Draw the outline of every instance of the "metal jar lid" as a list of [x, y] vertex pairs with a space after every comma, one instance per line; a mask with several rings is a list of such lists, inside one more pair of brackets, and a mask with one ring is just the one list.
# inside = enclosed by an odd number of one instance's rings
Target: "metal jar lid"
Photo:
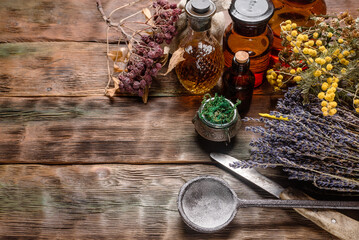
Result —
[[214, 15], [216, 11], [216, 7], [214, 3], [210, 0], [191, 0], [189, 1], [188, 1], [185, 7], [186, 13], [189, 19], [190, 25], [193, 30], [198, 31], [205, 31], [211, 28], [211, 19], [213, 15]]
[[233, 1], [229, 10], [229, 13], [232, 18], [234, 22], [237, 22], [244, 25], [260, 25], [267, 24], [270, 19], [273, 15], [274, 11], [274, 6], [271, 0], [237, 0]]

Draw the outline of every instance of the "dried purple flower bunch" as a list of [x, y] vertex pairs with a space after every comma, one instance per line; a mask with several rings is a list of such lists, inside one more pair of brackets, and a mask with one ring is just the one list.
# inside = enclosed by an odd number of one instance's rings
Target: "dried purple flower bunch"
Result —
[[265, 123], [264, 127], [258, 126], [245, 128], [247, 130], [259, 133], [262, 137], [251, 142], [253, 149], [251, 153], [250, 160], [245, 162], [233, 162], [232, 167], [237, 168], [260, 167], [271, 167], [282, 166], [284, 170], [289, 174], [289, 179], [296, 179], [306, 181], [312, 181], [315, 186], [321, 189], [349, 192], [359, 192], [359, 119], [351, 110], [344, 107], [339, 107], [336, 115], [329, 117], [322, 116], [319, 99], [312, 95], [310, 97], [310, 103], [306, 105], [302, 104], [303, 100], [299, 89], [296, 87], [288, 90], [283, 99], [278, 102], [277, 110], [270, 113], [271, 119], [266, 118], [254, 119], [243, 119], [257, 121]]
[[[148, 90], [152, 83], [153, 78], [163, 66], [165, 62], [163, 60], [164, 46], [160, 44], [170, 44], [172, 40], [177, 33], [175, 25], [182, 11], [176, 4], [171, 4], [166, 0], [154, 0], [150, 6], [140, 11], [145, 17], [147, 21], [135, 23], [141, 26], [141, 30], [135, 30], [125, 24], [128, 23], [134, 23], [124, 21], [135, 15], [131, 15], [121, 20], [120, 23], [113, 23], [110, 18], [113, 12], [141, 1], [141, 0], [136, 1], [115, 9], [108, 17], [104, 14], [100, 0], [97, 4], [98, 8], [109, 27], [114, 27], [120, 32], [123, 37], [122, 41], [126, 42], [127, 48], [121, 48], [117, 51], [107, 53], [110, 58], [114, 61], [114, 72], [116, 73], [109, 73], [109, 83], [105, 90], [107, 95], [113, 96], [118, 89], [121, 92], [126, 92], [143, 97], [144, 102], [147, 102]], [[119, 67], [115, 62], [121, 62], [123, 67]], [[110, 82], [113, 82], [114, 88], [109, 88]], [[119, 72], [117, 76], [114, 74]]]

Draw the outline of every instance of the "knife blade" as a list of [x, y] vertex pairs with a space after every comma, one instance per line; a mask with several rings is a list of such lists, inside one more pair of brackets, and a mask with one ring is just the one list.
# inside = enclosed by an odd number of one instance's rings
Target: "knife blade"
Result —
[[[295, 208], [294, 210], [328, 232], [341, 239], [350, 240], [355, 240], [359, 239], [359, 222], [343, 214], [333, 210], [315, 210], [311, 209]], [[284, 189], [283, 187], [264, 176], [254, 169], [248, 169], [234, 168], [230, 167], [230, 164], [236, 161], [241, 161], [226, 154], [218, 153], [210, 153], [211, 158], [231, 172], [244, 178], [270, 193], [278, 198], [287, 200], [292, 199], [309, 199], [314, 200], [313, 198], [298, 190], [291, 188]]]

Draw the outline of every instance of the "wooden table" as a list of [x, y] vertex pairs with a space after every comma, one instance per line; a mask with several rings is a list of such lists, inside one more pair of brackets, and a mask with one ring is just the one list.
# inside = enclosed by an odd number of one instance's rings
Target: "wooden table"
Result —
[[[110, 99], [102, 94], [107, 81], [105, 33], [105, 25], [96, 8], [95, 1], [87, 0], [2, 0], [0, 4], [0, 211], [0, 239], [213, 239], [336, 239], [292, 210], [251, 208], [241, 210], [233, 222], [222, 232], [209, 235], [194, 232], [184, 225], [177, 211], [176, 201], [179, 189], [187, 180], [200, 175], [214, 175], [225, 179], [241, 198], [250, 199], [273, 198], [268, 194], [253, 185], [247, 185], [239, 179], [217, 167], [209, 158], [209, 152], [214, 151], [226, 152], [239, 158], [248, 157], [249, 141], [256, 136], [244, 130], [245, 124], [231, 145], [207, 143], [195, 133], [191, 120], [201, 101], [201, 97], [187, 95], [174, 76], [160, 77], [153, 83], [148, 104], [144, 105], [138, 97], [117, 97]], [[249, 116], [256, 117], [259, 112], [266, 112], [274, 107], [277, 99], [266, 86], [256, 90]], [[355, 9], [359, 7], [359, 0], [327, 0], [328, 12], [333, 13], [348, 9], [354, 16], [358, 15]], [[287, 181], [279, 169], [260, 171], [283, 185], [296, 184]], [[102, 1], [107, 12], [124, 3], [120, 0]], [[316, 194], [316, 198], [329, 199], [333, 196]], [[131, 10], [142, 9], [141, 3]], [[359, 220], [358, 214], [351, 214]], [[115, 38], [111, 36], [110, 41], [114, 42]]]

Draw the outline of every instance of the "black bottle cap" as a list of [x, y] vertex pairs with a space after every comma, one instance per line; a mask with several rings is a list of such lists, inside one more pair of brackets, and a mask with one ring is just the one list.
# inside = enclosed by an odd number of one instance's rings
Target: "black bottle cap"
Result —
[[271, 0], [236, 0], [233, 1], [229, 10], [229, 13], [232, 18], [234, 22], [238, 22], [245, 25], [251, 25], [249, 26], [267, 24], [270, 19], [273, 15], [274, 11], [274, 6]]
[[192, 8], [194, 12], [199, 13], [206, 13], [210, 8], [210, 1], [208, 0], [192, 0], [191, 3]]

